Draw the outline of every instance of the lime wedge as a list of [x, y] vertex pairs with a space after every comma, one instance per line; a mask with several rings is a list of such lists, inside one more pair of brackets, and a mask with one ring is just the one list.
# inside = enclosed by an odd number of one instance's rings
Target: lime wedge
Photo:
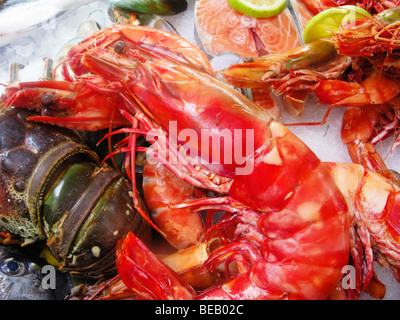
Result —
[[229, 4], [236, 10], [246, 15], [258, 18], [265, 18], [274, 16], [280, 13], [286, 6], [286, 0], [228, 0]]
[[340, 25], [354, 21], [357, 19], [371, 16], [367, 11], [357, 6], [349, 5], [337, 7], [327, 9], [321, 12], [309, 20], [303, 31], [303, 39], [305, 43], [312, 42], [324, 38], [331, 36], [331, 32], [340, 31]]

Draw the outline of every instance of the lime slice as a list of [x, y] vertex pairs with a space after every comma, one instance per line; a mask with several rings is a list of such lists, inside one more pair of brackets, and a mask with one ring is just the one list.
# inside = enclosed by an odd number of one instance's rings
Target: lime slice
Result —
[[229, 4], [236, 10], [246, 15], [258, 18], [265, 18], [277, 15], [286, 7], [286, 0], [228, 0]]
[[340, 25], [353, 21], [357, 19], [371, 16], [367, 11], [357, 6], [349, 5], [337, 7], [327, 9], [321, 12], [309, 20], [303, 31], [303, 39], [305, 43], [313, 42], [320, 39], [325, 38], [330, 36], [332, 32], [340, 30]]

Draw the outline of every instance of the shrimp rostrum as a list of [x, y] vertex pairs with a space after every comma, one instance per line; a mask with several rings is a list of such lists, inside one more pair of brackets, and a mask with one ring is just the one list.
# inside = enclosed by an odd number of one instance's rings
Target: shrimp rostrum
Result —
[[[375, 149], [375, 145], [392, 134], [397, 134], [398, 114], [397, 109], [400, 91], [399, 72], [399, 36], [400, 6], [380, 12], [375, 16], [359, 19], [353, 22], [341, 25], [341, 31], [331, 33], [331, 37], [307, 44], [284, 54], [264, 56], [252, 62], [230, 66], [221, 72], [228, 82], [238, 87], [271, 87], [275, 93], [301, 106], [296, 114], [301, 114], [305, 99], [311, 93], [315, 93], [320, 104], [326, 104], [331, 106], [321, 123], [325, 122], [332, 107], [347, 106], [342, 125], [342, 140], [347, 145], [352, 161], [376, 171], [386, 169], [385, 164]], [[399, 145], [398, 134], [394, 140], [393, 147]]]
[[[135, 181], [135, 157], [137, 151], [146, 151], [148, 156], [164, 166], [175, 177], [171, 180], [164, 170], [147, 170], [149, 178], [165, 179], [174, 185], [186, 183], [185, 188], [166, 193], [170, 200], [158, 203], [169, 211], [169, 217], [152, 223], [167, 240], [176, 240], [176, 233], [165, 226], [171, 220], [207, 211], [207, 222], [216, 211], [225, 211], [224, 216], [217, 224], [202, 226], [197, 218], [190, 227], [181, 222], [183, 235], [199, 230], [194, 240], [186, 242], [183, 246], [205, 244], [210, 253], [200, 267], [206, 272], [218, 270], [224, 275], [222, 283], [210, 286], [200, 294], [184, 282], [182, 278], [162, 263], [139, 241], [131, 235], [122, 242], [117, 257], [117, 265], [120, 277], [140, 298], [167, 299], [325, 299], [341, 279], [343, 267], [349, 262], [349, 216], [346, 201], [332, 178], [328, 169], [305, 144], [282, 125], [274, 121], [270, 115], [232, 88], [215, 77], [205, 56], [196, 48], [178, 36], [150, 28], [124, 25], [116, 25], [98, 32], [72, 49], [67, 62], [74, 74], [67, 77], [66, 82], [83, 83], [89, 88], [108, 98], [109, 104], [98, 104], [108, 110], [96, 109], [100, 119], [106, 112], [110, 117], [105, 127], [112, 127], [114, 118], [130, 123], [109, 133], [122, 132], [127, 134], [113, 153], [126, 152], [126, 170], [133, 184], [134, 204], [141, 213]], [[44, 110], [42, 100], [28, 105], [24, 90], [51, 91], [59, 98], [53, 82], [50, 90], [46, 81], [32, 84], [20, 84], [9, 89], [8, 103], [20, 106], [22, 100], [27, 107]], [[77, 122], [76, 109], [66, 107], [61, 98], [46, 106], [52, 113], [31, 119], [69, 126], [69, 118]], [[135, 140], [142, 135], [152, 144], [150, 148], [138, 147]], [[151, 202], [152, 192], [148, 192], [144, 202]], [[178, 197], [180, 190], [187, 192], [188, 196]]]

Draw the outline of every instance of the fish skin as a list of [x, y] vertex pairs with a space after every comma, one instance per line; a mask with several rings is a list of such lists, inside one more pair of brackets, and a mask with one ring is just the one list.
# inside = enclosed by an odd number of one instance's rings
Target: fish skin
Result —
[[[44, 289], [42, 285], [42, 280], [45, 275], [41, 273], [41, 267], [28, 256], [23, 248], [11, 245], [0, 245], [0, 300], [55, 300], [55, 295], [52, 289]], [[13, 273], [9, 271], [10, 261], [14, 267], [18, 264], [18, 270]]]

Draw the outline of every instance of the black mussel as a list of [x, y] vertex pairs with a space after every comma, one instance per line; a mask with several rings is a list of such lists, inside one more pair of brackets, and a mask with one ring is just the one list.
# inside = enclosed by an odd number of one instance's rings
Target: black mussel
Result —
[[132, 25], [140, 24], [141, 26], [145, 26], [167, 31], [171, 33], [178, 34], [178, 33], [174, 26], [169, 22], [159, 15], [151, 14], [135, 13], [129, 10], [118, 7], [114, 5], [110, 5], [108, 10], [108, 14], [111, 20], [115, 23], [134, 24]]
[[140, 13], [150, 14], [169, 15], [180, 13], [186, 10], [188, 5], [186, 0], [108, 0], [111, 4], [121, 8]]

